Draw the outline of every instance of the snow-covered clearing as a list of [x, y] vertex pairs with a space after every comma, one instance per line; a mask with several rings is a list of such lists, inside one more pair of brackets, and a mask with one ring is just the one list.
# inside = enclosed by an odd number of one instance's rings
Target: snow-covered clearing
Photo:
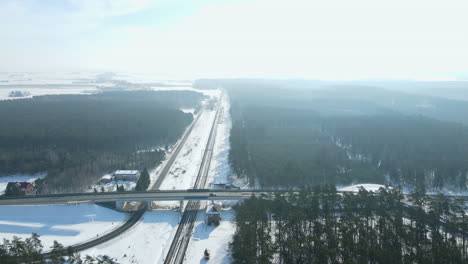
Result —
[[191, 113], [193, 116], [195, 113], [195, 109], [193, 108], [181, 108], [180, 110], [185, 113]]
[[3, 195], [6, 188], [9, 182], [32, 182], [36, 180], [36, 179], [43, 178], [48, 174], [45, 173], [38, 173], [40, 174], [26, 175], [22, 174], [5, 176], [4, 177], [0, 177], [0, 195]]
[[[50, 95], [54, 95], [77, 94], [90, 94], [98, 92], [95, 86], [81, 86], [77, 87], [50, 87], [46, 88], [26, 87], [6, 88], [0, 87], [0, 100], [8, 100], [19, 99], [32, 98], [33, 96]], [[11, 97], [7, 96], [13, 91], [25, 91], [29, 92], [29, 95], [24, 97]]]
[[368, 191], [375, 192], [379, 191], [380, 188], [387, 188], [383, 185], [377, 184], [358, 184], [349, 186], [346, 187], [338, 188], [338, 191], [349, 192], [359, 192], [360, 188], [363, 188]]
[[[199, 213], [197, 216], [197, 220], [194, 227], [194, 231], [186, 253], [185, 263], [189, 264], [210, 263], [225, 264], [230, 263], [231, 259], [229, 255], [228, 249], [232, 236], [235, 232], [234, 213], [233, 209], [223, 210], [221, 214], [221, 221], [219, 226], [208, 226], [205, 222], [205, 213]], [[205, 249], [210, 249], [210, 260], [206, 262], [203, 258], [203, 253]]]
[[111, 257], [116, 258], [119, 263], [162, 263], [176, 231], [179, 219], [179, 213], [172, 210], [157, 210], [145, 212], [142, 221], [119, 237], [91, 249], [82, 252], [83, 255], [107, 255]]
[[203, 154], [205, 150], [211, 127], [215, 115], [215, 111], [204, 110], [201, 114], [199, 121], [195, 125], [192, 131], [168, 173], [161, 185], [160, 190], [187, 189], [192, 188], [197, 176], [198, 170], [202, 160]]
[[[209, 249], [211, 253], [209, 263], [230, 263], [231, 259], [228, 253], [228, 246], [235, 232], [236, 226], [234, 220], [234, 209], [223, 210], [221, 214], [222, 219], [219, 226], [208, 226], [204, 223], [205, 219], [205, 208], [206, 204], [202, 202], [202, 209], [197, 216], [197, 220], [192, 238], [189, 243], [187, 250], [185, 263], [207, 263], [202, 257], [205, 249]], [[213, 156], [211, 163], [208, 183], [214, 182], [227, 183], [232, 183], [236, 186], [243, 188], [247, 188], [247, 184], [242, 180], [232, 176], [228, 160], [228, 155], [230, 146], [229, 142], [229, 138], [231, 126], [231, 118], [229, 114], [229, 100], [227, 96], [223, 95], [221, 106], [223, 109], [218, 126]], [[237, 201], [223, 201], [223, 205], [233, 205]]]
[[160, 86], [155, 86], [150, 88], [153, 90], [158, 91], [191, 91], [201, 93], [212, 98], [219, 98], [220, 94], [221, 96], [221, 91], [219, 90], [208, 90], [196, 89], [190, 86], [183, 87], [183, 86], [172, 87]]
[[126, 218], [126, 214], [92, 204], [81, 204], [79, 205], [57, 205], [35, 206], [0, 206], [0, 240], [7, 239], [11, 239], [15, 236], [26, 238], [30, 237], [33, 232], [39, 234], [45, 250], [52, 246], [54, 239], [66, 246], [82, 242], [96, 237], [97, 235], [105, 233], [117, 227]]

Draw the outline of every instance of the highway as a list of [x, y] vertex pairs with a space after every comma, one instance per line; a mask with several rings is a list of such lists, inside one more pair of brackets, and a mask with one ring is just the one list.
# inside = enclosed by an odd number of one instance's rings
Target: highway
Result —
[[[200, 208], [200, 200], [195, 200], [191, 199], [186, 206], [181, 220], [168, 252], [164, 261], [165, 264], [170, 264], [175, 263], [179, 264], [183, 263], [186, 251], [191, 238], [194, 225], [197, 214]], [[218, 121], [221, 111], [221, 98], [220, 98], [209, 136], [194, 186], [194, 189], [205, 189], [211, 162], [216, 135]], [[207, 197], [214, 197], [222, 199], [223, 195], [220, 193], [210, 192]], [[237, 193], [242, 195], [242, 191]], [[249, 194], [246, 198], [250, 197]]]

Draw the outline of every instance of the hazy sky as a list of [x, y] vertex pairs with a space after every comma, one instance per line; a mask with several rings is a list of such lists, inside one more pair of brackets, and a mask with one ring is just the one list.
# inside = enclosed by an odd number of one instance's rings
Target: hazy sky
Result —
[[279, 1], [271, 0], [158, 0], [154, 1], [138, 0], [26, 0], [22, 1], [0, 0], [0, 71], [99, 70], [107, 70], [160, 73], [192, 77], [296, 77], [316, 79], [379, 78], [441, 77], [468, 74], [468, 0], [346, 0], [342, 1], [330, 0]]

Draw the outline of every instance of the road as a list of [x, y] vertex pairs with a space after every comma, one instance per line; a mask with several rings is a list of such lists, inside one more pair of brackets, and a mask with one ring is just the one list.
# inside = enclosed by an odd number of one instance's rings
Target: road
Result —
[[0, 200], [0, 206], [6, 206], [35, 205], [62, 204], [77, 204], [116, 201], [167, 201], [190, 200], [240, 200], [249, 198], [252, 195], [270, 195], [271, 191], [269, 190], [210, 190], [204, 189], [200, 191], [182, 190], [160, 191], [132, 192], [114, 193], [84, 193], [57, 195], [47, 195], [32, 197], [2, 198]]
[[[183, 263], [186, 251], [191, 238], [194, 225], [197, 214], [200, 208], [200, 200], [195, 201], [191, 200], [186, 206], [183, 215], [164, 262], [166, 264], [170, 264], [175, 263], [179, 264]], [[207, 143], [196, 179], [194, 186], [194, 189], [205, 189], [208, 177], [216, 135], [218, 121], [221, 111], [221, 98], [220, 98]], [[216, 196], [210, 196], [213, 197], [222, 198], [216, 192]]]
[[[77, 252], [92, 248], [98, 245], [106, 242], [117, 237], [125, 232], [139, 222], [140, 219], [146, 211], [147, 207], [146, 203], [142, 203], [140, 209], [131, 214], [127, 220], [123, 224], [119, 226], [115, 229], [110, 232], [100, 236], [92, 240], [77, 244], [71, 246], [74, 252]], [[55, 252], [54, 253], [50, 252], [47, 252], [42, 255], [47, 258], [53, 256]]]

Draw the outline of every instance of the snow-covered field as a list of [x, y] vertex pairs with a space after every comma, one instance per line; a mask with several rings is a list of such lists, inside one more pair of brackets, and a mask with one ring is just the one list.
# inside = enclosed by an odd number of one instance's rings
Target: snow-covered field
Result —
[[89, 72], [0, 72], [0, 85], [54, 85], [61, 84], [65, 85], [78, 84], [88, 84], [93, 83], [97, 73]]
[[3, 195], [6, 188], [8, 184], [8, 182], [24, 182], [24, 181], [28, 182], [32, 182], [40, 178], [45, 178], [46, 174], [47, 173], [39, 173], [41, 174], [27, 175], [22, 174], [20, 175], [12, 175], [1, 177], [0, 178], [0, 195]]
[[[99, 91], [96, 87], [95, 77], [96, 73], [89, 73], [81, 72], [69, 73], [65, 72], [59, 73], [0, 73], [0, 100], [6, 100], [26, 98], [30, 98], [36, 96], [54, 94], [86, 94], [95, 93]], [[30, 94], [24, 97], [11, 97], [7, 96], [13, 91], [26, 91]]]
[[146, 212], [142, 221], [119, 237], [91, 249], [82, 252], [82, 255], [107, 255], [111, 257], [116, 258], [119, 263], [162, 263], [165, 256], [174, 236], [179, 219], [179, 213], [172, 210], [156, 210]]
[[[90, 94], [98, 92], [95, 86], [88, 86], [68, 87], [64, 86], [62, 87], [58, 87], [38, 88], [34, 87], [28, 88], [23, 87], [11, 88], [6, 88], [0, 87], [0, 100], [8, 100], [19, 99], [32, 98], [33, 96], [50, 95], [78, 94]], [[11, 97], [7, 96], [13, 91], [25, 91], [29, 92], [29, 95], [24, 97]]]
[[219, 90], [207, 90], [195, 89], [190, 86], [185, 86], [187, 87], [182, 86], [178, 87], [168, 87], [164, 86], [158, 87], [160, 86], [155, 86], [150, 88], [153, 90], [158, 91], [191, 91], [201, 93], [207, 96], [214, 98], [219, 98], [220, 94], [221, 96], [221, 91]]
[[14, 235], [23, 238], [30, 237], [33, 232], [39, 234], [45, 250], [52, 246], [54, 239], [66, 246], [85, 241], [96, 237], [97, 235], [105, 233], [117, 227], [119, 223], [126, 218], [126, 214], [92, 204], [81, 204], [79, 205], [57, 205], [35, 206], [0, 206], [0, 240], [7, 239], [12, 239]]
[[[194, 227], [194, 231], [186, 253], [185, 263], [189, 264], [210, 263], [225, 264], [230, 263], [231, 259], [229, 255], [228, 249], [232, 236], [235, 232], [234, 213], [233, 209], [223, 210], [221, 214], [221, 221], [219, 226], [208, 226], [205, 222], [205, 214], [200, 212], [197, 216], [197, 220]], [[203, 258], [203, 253], [206, 248], [210, 251], [210, 260], [206, 262]]]
[[355, 184], [357, 185], [353, 185], [345, 187], [338, 188], [337, 187], [338, 191], [351, 192], [359, 192], [360, 188], [363, 188], [368, 191], [375, 192], [379, 191], [380, 188], [387, 188], [383, 185], [377, 184]]
[[161, 190], [184, 189], [194, 188], [192, 187], [195, 182], [199, 167], [201, 163], [203, 155], [209, 135], [212, 123], [215, 116], [215, 111], [211, 111], [205, 110], [199, 120], [195, 125], [192, 131], [171, 168], [165, 179], [162, 183], [160, 188]]

